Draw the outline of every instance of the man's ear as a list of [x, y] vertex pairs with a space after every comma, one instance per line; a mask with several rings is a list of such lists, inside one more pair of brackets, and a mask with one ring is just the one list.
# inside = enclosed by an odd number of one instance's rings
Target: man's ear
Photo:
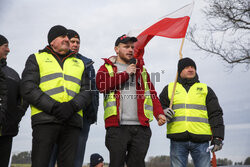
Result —
[[52, 43], [48, 44], [52, 47], [54, 44], [55, 43], [54, 40], [50, 42]]
[[117, 55], [119, 52], [119, 46], [115, 46], [114, 49]]

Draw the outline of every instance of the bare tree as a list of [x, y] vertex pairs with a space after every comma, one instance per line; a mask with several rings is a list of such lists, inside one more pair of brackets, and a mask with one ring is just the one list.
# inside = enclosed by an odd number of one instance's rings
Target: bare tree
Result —
[[242, 64], [246, 65], [246, 69], [249, 70], [250, 60], [250, 5], [249, 0], [208, 0], [207, 5], [203, 12], [206, 18], [206, 22], [205, 26], [195, 25], [190, 28], [188, 35], [188, 39], [193, 43], [200, 49], [204, 51], [209, 55], [218, 57], [229, 64], [232, 69], [236, 64]]

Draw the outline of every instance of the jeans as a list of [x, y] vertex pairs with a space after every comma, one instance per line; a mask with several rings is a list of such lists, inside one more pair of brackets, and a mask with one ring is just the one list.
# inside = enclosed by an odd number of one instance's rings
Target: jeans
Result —
[[190, 141], [184, 142], [175, 141], [171, 140], [170, 151], [171, 167], [185, 167], [187, 166], [188, 158], [189, 153], [190, 153], [194, 163], [195, 167], [209, 167], [211, 166], [210, 161], [210, 153], [205, 151], [209, 145], [209, 142], [199, 143], [195, 143]]
[[110, 162], [109, 167], [124, 167], [125, 161], [126, 163], [127, 167], [145, 167], [145, 162], [144, 160], [147, 153], [150, 141], [151, 135], [151, 129], [148, 127], [143, 126], [139, 125], [122, 125], [118, 127], [111, 127], [107, 128], [106, 135], [105, 144], [109, 151], [110, 157]]
[[[77, 149], [76, 155], [75, 158], [75, 166], [73, 167], [82, 167], [85, 152], [86, 144], [88, 137], [90, 127], [90, 123], [85, 119], [83, 117], [83, 127], [80, 133]], [[53, 149], [53, 150], [50, 161], [49, 166], [50, 167], [54, 167], [56, 163], [57, 153], [57, 145], [55, 145]]]

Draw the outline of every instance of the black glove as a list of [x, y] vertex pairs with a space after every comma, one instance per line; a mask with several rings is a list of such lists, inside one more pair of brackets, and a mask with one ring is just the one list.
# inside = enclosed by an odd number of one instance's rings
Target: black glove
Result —
[[223, 145], [222, 140], [223, 139], [217, 138], [213, 138], [211, 142], [211, 145], [215, 145], [214, 146], [212, 150], [212, 152], [215, 152], [221, 150]]
[[74, 113], [75, 111], [74, 107], [71, 101], [67, 102], [59, 103], [58, 102], [54, 104], [53, 108], [52, 109], [52, 113], [59, 121], [63, 121], [64, 122], [68, 120]]
[[55, 115], [55, 110], [57, 110], [57, 109], [60, 105], [62, 103], [58, 102], [55, 102], [52, 108], [49, 112], [46, 112], [46, 113], [51, 115]]
[[168, 108], [164, 110], [164, 113], [167, 119], [167, 121], [171, 121], [175, 113], [174, 110], [170, 109], [172, 108]]

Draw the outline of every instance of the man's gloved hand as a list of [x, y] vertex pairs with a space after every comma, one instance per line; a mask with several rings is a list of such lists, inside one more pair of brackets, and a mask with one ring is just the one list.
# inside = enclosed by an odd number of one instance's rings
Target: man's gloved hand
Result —
[[75, 112], [74, 107], [71, 101], [67, 102], [59, 103], [58, 102], [53, 106], [52, 113], [59, 121], [63, 121], [64, 122], [68, 120], [74, 113]]
[[223, 145], [222, 140], [223, 139], [217, 138], [213, 138], [211, 142], [211, 145], [214, 145], [213, 149], [210, 151], [215, 152], [221, 150]]
[[51, 110], [52, 111], [46, 112], [48, 114], [55, 115], [56, 113], [57, 108], [59, 107], [61, 103], [59, 102], [55, 102]]
[[175, 113], [174, 110], [173, 110], [170, 108], [166, 108], [165, 110], [164, 108], [164, 113], [167, 119], [167, 121], [171, 121], [171, 120], [173, 117]]

